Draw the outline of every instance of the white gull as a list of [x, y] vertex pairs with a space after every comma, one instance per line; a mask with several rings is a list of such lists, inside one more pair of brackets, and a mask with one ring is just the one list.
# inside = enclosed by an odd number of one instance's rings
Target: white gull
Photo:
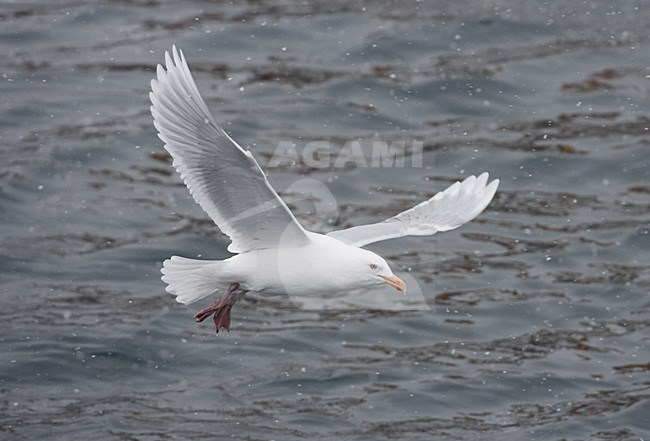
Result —
[[216, 329], [230, 329], [231, 307], [247, 292], [316, 295], [390, 285], [400, 292], [406, 293], [406, 283], [395, 275], [382, 257], [361, 247], [378, 241], [406, 236], [423, 236], [454, 229], [471, 220], [483, 211], [495, 194], [499, 181], [494, 180], [488, 184], [488, 173], [469, 177], [452, 185], [429, 199], [385, 221], [322, 234], [307, 231], [299, 223], [268, 181], [264, 173], [250, 152], [240, 147], [215, 121], [199, 92], [182, 52], [174, 46], [171, 54], [165, 53], [166, 68], [158, 64], [157, 78], [151, 81], [151, 110], [159, 136], [194, 199], [231, 240], [228, 250], [236, 255], [224, 260], [197, 260], [174, 256], [164, 262], [162, 272], [167, 291], [175, 295], [178, 302], [189, 305], [218, 291], [225, 293], [194, 316], [199, 322], [213, 315]]

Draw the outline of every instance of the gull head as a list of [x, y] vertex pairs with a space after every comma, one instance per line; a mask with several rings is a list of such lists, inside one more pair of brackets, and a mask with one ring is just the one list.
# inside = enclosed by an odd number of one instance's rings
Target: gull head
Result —
[[358, 275], [359, 281], [370, 287], [386, 284], [392, 287], [401, 293], [406, 294], [407, 290], [407, 286], [405, 282], [394, 274], [385, 260], [378, 255], [370, 251], [359, 249], [362, 253], [355, 259], [354, 266], [354, 270]]

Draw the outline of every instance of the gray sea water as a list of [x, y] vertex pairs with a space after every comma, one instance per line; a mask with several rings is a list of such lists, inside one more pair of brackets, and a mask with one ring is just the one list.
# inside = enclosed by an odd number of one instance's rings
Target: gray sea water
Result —
[[[262, 440], [650, 440], [650, 64], [650, 7], [645, 1], [381, 1], [375, 2], [266, 0], [228, 3], [143, 0], [105, 1], [0, 1], [0, 438], [4, 440], [172, 440], [211, 439]], [[156, 66], [174, 43], [183, 49], [210, 109], [232, 136], [254, 153], [279, 192], [306, 178], [320, 181], [337, 203], [335, 224], [290, 190], [286, 196], [306, 227], [321, 231], [383, 220], [469, 175], [487, 171], [502, 181], [495, 199], [478, 219], [456, 230], [426, 238], [405, 238], [369, 246], [416, 281], [429, 308], [415, 311], [390, 311], [369, 306], [340, 311], [299, 308], [286, 298], [249, 295], [234, 307], [232, 332], [215, 335], [211, 322], [196, 324], [192, 317], [201, 305], [185, 307], [166, 294], [158, 273], [162, 261], [173, 254], [216, 259], [226, 258], [228, 241], [190, 198], [155, 134], [147, 96]], [[281, 142], [331, 141], [333, 154], [352, 139], [421, 140], [423, 165], [399, 167], [310, 167], [298, 160], [266, 167]]]

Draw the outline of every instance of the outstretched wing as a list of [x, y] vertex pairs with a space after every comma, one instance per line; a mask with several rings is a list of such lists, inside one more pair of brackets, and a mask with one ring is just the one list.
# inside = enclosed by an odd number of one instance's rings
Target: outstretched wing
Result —
[[238, 253], [256, 249], [276, 247], [281, 239], [298, 243], [309, 240], [304, 230], [269, 183], [264, 173], [250, 152], [243, 149], [215, 122], [197, 88], [184, 57], [174, 46], [172, 51], [174, 60], [166, 51], [165, 56], [166, 70], [159, 64], [157, 68], [157, 78], [151, 81], [151, 110], [159, 136], [173, 159], [173, 165], [180, 174], [194, 199], [232, 241], [227, 250]]
[[494, 196], [499, 183], [498, 178], [487, 184], [489, 173], [483, 173], [478, 178], [472, 175], [462, 182], [456, 182], [445, 190], [438, 193], [430, 199], [421, 203], [410, 209], [382, 222], [354, 227], [348, 229], [330, 232], [327, 235], [348, 244], [360, 247], [372, 243], [384, 240], [406, 236], [420, 236], [431, 235], [437, 232], [452, 230], [473, 219], [484, 210]]

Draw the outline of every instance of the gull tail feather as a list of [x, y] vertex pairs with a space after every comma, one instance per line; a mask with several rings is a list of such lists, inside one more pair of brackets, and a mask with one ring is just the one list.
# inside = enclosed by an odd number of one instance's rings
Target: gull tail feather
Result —
[[169, 259], [164, 261], [161, 273], [164, 275], [160, 278], [167, 284], [166, 291], [176, 296], [176, 301], [187, 305], [195, 302], [210, 295], [219, 289], [220, 285], [215, 276], [215, 271], [214, 266], [222, 262], [220, 261], [198, 260], [174, 256]]

